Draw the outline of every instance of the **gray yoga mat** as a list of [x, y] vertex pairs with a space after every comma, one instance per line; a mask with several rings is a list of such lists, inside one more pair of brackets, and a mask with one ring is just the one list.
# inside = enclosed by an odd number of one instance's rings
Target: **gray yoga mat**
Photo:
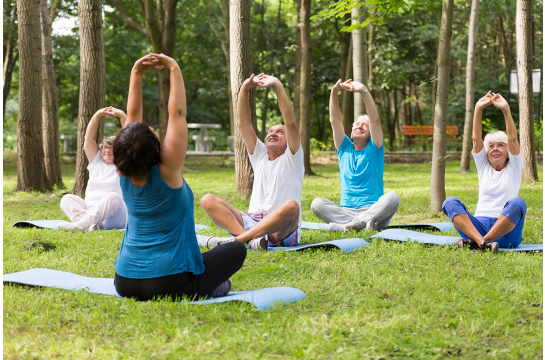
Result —
[[[391, 225], [381, 230], [397, 228], [409, 229], [420, 230], [426, 230], [439, 231], [443, 232], [454, 228], [451, 222], [442, 222], [440, 223], [429, 223], [413, 224]], [[328, 230], [328, 224], [324, 223], [320, 223], [310, 222], [303, 221], [301, 225], [302, 229], [323, 230]]]
[[[370, 244], [366, 241], [359, 238], [348, 238], [350, 239], [345, 239], [329, 241], [320, 243], [312, 244], [301, 245], [289, 247], [269, 247], [267, 251], [302, 251], [310, 249], [322, 248], [335, 249], [341, 250], [341, 252], [349, 252], [361, 249], [361, 248]], [[197, 235], [197, 240], [200, 246], [206, 246], [206, 241], [210, 236]]]
[[[65, 290], [85, 290], [91, 293], [106, 295], [111, 295], [120, 297], [115, 289], [114, 283], [112, 278], [95, 278], [82, 276], [67, 272], [41, 268], [37, 268], [29, 270], [13, 273], [3, 275], [3, 283], [15, 283], [34, 286], [48, 287], [57, 288]], [[261, 311], [265, 311], [271, 308], [276, 304], [282, 304], [293, 303], [305, 298], [306, 294], [302, 291], [296, 288], [288, 287], [275, 287], [249, 291], [231, 292], [226, 296], [197, 301], [188, 302], [191, 304], [204, 305], [225, 302], [246, 302], [252, 304]]]
[[[426, 244], [441, 245], [454, 245], [455, 240], [459, 238], [455, 236], [447, 236], [426, 234], [403, 229], [388, 229], [374, 235], [369, 238], [375, 238], [396, 241], [413, 241]], [[499, 251], [517, 251], [522, 252], [539, 251], [543, 251], [543, 244], [522, 244], [515, 248], [500, 248]]]
[[[13, 224], [12, 227], [30, 228], [34, 228], [53, 229], [57, 230], [60, 223], [67, 223], [67, 221], [61, 220], [33, 220], [29, 221], [19, 221]], [[209, 229], [209, 227], [204, 225], [196, 224], [195, 226], [196, 232], [203, 229]], [[115, 229], [119, 231], [123, 231], [126, 229]]]

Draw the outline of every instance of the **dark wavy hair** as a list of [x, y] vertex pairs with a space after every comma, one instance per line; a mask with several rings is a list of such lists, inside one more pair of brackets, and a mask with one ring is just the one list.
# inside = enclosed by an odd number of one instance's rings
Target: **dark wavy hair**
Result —
[[152, 167], [160, 162], [160, 142], [155, 133], [150, 129], [148, 125], [139, 122], [135, 122], [128, 125], [123, 129], [119, 131], [113, 145], [114, 163], [121, 174], [126, 177], [140, 176], [145, 174], [150, 171]]

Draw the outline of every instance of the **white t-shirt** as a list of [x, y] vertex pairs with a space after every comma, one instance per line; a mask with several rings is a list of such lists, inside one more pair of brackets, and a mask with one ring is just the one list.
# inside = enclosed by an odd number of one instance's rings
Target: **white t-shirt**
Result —
[[113, 192], [118, 194], [122, 197], [122, 191], [120, 185], [120, 179], [117, 171], [117, 167], [113, 164], [106, 164], [103, 159], [101, 152], [98, 151], [92, 162], [88, 166], [87, 168], [89, 172], [89, 179], [85, 194], [85, 202], [90, 206], [94, 206], [105, 196]]
[[[263, 142], [257, 139], [254, 152], [249, 157], [254, 173], [254, 180], [251, 198], [248, 213], [269, 213], [275, 210], [287, 201], [291, 199], [296, 200], [301, 210], [301, 204], [302, 190], [304, 178], [304, 156], [301, 144], [296, 154], [292, 154], [288, 145], [284, 154], [272, 161], [269, 160], [268, 150]], [[301, 224], [301, 212], [300, 210], [299, 223], [299, 227]]]
[[478, 173], [479, 183], [479, 195], [477, 209], [474, 216], [499, 217], [507, 201], [516, 197], [518, 197], [518, 193], [520, 189], [523, 165], [523, 161], [521, 153], [517, 155], [513, 155], [508, 151], [508, 156], [509, 160], [504, 168], [500, 171], [496, 171], [492, 166], [488, 160], [484, 147], [477, 155], [472, 152]]

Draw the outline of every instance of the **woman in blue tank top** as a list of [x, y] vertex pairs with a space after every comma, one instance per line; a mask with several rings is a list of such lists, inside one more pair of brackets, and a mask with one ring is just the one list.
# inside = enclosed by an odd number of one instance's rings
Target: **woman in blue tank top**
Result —
[[[182, 73], [176, 61], [162, 54], [150, 54], [136, 61], [131, 74], [127, 108], [127, 126], [118, 133], [114, 145], [114, 159], [119, 173], [122, 192], [128, 211], [128, 221], [120, 250], [115, 263], [115, 288], [121, 296], [145, 300], [167, 297], [172, 298], [210, 296], [224, 296], [230, 291], [231, 285], [229, 278], [241, 268], [246, 256], [246, 247], [240, 242], [230, 243], [201, 254], [196, 238], [193, 209], [193, 193], [182, 177], [182, 170], [187, 148], [186, 98]], [[169, 68], [171, 85], [168, 107], [169, 114], [167, 131], [162, 146], [154, 129], [142, 123], [142, 83], [144, 71]]]

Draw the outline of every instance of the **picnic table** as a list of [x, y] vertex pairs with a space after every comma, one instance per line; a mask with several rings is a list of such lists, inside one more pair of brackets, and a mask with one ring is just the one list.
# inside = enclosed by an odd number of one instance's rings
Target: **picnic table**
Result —
[[195, 149], [196, 152], [205, 152], [210, 153], [212, 149], [211, 143], [215, 141], [215, 137], [207, 136], [207, 129], [220, 129], [222, 124], [208, 124], [192, 123], [188, 123], [187, 126], [191, 129], [200, 129], [200, 135], [193, 135], [192, 138], [196, 142]]

